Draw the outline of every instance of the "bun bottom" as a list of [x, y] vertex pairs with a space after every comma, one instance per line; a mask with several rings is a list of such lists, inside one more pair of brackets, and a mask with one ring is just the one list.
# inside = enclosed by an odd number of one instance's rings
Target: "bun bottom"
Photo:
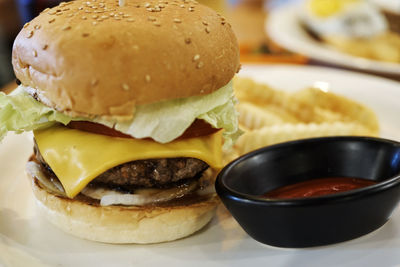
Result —
[[219, 198], [215, 195], [203, 201], [194, 204], [177, 206], [163, 207], [110, 206], [101, 206], [91, 205], [82, 201], [75, 200], [62, 197], [52, 194], [43, 188], [36, 178], [32, 177], [32, 188], [40, 211], [47, 220], [62, 230], [77, 237], [98, 242], [123, 244], [130, 243], [147, 244], [171, 241], [188, 236], [204, 227], [212, 218], [215, 214], [216, 208], [219, 203]]

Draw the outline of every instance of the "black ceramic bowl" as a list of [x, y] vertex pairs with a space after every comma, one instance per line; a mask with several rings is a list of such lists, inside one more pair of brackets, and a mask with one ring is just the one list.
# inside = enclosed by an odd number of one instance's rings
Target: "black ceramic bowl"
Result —
[[[300, 140], [271, 146], [254, 151], [241, 157], [227, 165], [218, 175], [216, 183], [216, 190], [222, 201], [233, 216], [248, 234], [258, 241], [269, 245], [283, 247], [306, 247], [331, 244], [352, 239], [373, 231], [383, 225], [389, 218], [396, 206], [400, 198], [400, 143], [384, 139], [364, 137], [325, 137]], [[346, 192], [323, 196], [306, 198], [286, 199], [267, 199], [259, 196], [267, 192], [285, 185], [320, 177], [354, 177], [375, 180], [377, 184]]]

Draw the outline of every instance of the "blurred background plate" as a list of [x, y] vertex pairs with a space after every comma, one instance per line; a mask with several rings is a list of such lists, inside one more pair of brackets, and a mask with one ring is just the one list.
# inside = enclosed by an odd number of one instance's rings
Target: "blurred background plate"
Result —
[[301, 8], [297, 3], [289, 4], [273, 10], [269, 15], [266, 22], [266, 30], [268, 34], [275, 42], [289, 50], [301, 54], [325, 64], [344, 67], [371, 73], [395, 75], [400, 75], [400, 64], [379, 61], [356, 57], [341, 52], [333, 49], [328, 46], [318, 42], [311, 37], [303, 28], [299, 17]]
[[[32, 151], [32, 134], [15, 135], [10, 133], [0, 145], [0, 232], [0, 266], [156, 266], [245, 266], [263, 266], [266, 262], [270, 266], [395, 266], [400, 262], [400, 212], [397, 208], [389, 222], [373, 233], [351, 241], [329, 246], [306, 249], [279, 249], [263, 245], [250, 238], [222, 206], [218, 210], [217, 215], [207, 227], [190, 237], [170, 243], [147, 245], [109, 245], [82, 240], [63, 233], [38, 215], [29, 183], [24, 171], [26, 162]], [[400, 83], [385, 79], [346, 71], [315, 67], [308, 67], [288, 65], [278, 65], [264, 66], [255, 65], [243, 67], [240, 75], [250, 77], [279, 89], [293, 91], [309, 86], [318, 81], [329, 84], [332, 92], [344, 95], [367, 105], [377, 113], [381, 126], [381, 136], [400, 141], [400, 123], [398, 117], [400, 110], [398, 103], [400, 96]]]

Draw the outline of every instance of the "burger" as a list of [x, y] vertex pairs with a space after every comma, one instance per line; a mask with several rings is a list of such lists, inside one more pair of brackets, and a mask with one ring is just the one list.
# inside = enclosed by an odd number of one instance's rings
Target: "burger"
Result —
[[10, 131], [20, 132], [34, 130], [34, 152], [26, 166], [39, 209], [50, 222], [68, 233], [86, 239], [109, 243], [155, 243], [175, 240], [189, 235], [205, 226], [212, 218], [219, 201], [213, 189], [215, 175], [222, 166], [222, 146], [228, 147], [240, 135], [231, 80], [239, 68], [239, 53], [237, 41], [231, 28], [224, 18], [209, 8], [190, 0], [146, 1], [129, 0], [122, 4], [115, 0], [75, 1], [62, 3], [54, 8], [44, 10], [40, 15], [25, 25], [16, 38], [13, 47], [12, 62], [19, 86], [9, 95], [0, 94], [0, 137]]

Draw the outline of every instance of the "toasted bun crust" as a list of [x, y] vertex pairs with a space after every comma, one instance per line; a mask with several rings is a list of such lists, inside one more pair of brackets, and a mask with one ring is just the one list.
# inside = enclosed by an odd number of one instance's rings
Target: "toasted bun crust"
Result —
[[191, 0], [151, 1], [128, 0], [124, 7], [119, 7], [117, 0], [107, 0], [92, 2], [77, 0], [43, 11], [40, 15], [25, 25], [14, 42], [12, 61], [17, 78], [25, 85], [31, 87], [36, 95], [43, 103], [60, 111], [78, 114], [113, 116], [132, 116], [136, 105], [171, 99], [211, 93], [228, 83], [239, 69], [239, 51], [237, 41], [229, 24], [219, 15], [211, 9]]
[[215, 195], [207, 200], [190, 205], [163, 207], [105, 206], [107, 207], [90, 205], [86, 203], [72, 199], [63, 198], [50, 193], [41, 186], [36, 178], [30, 177], [32, 180], [32, 188], [40, 211], [50, 222], [64, 231], [80, 238], [107, 243], [138, 243], [142, 244], [166, 242], [185, 237], [197, 231], [206, 225], [213, 217], [219, 201], [218, 197]]

